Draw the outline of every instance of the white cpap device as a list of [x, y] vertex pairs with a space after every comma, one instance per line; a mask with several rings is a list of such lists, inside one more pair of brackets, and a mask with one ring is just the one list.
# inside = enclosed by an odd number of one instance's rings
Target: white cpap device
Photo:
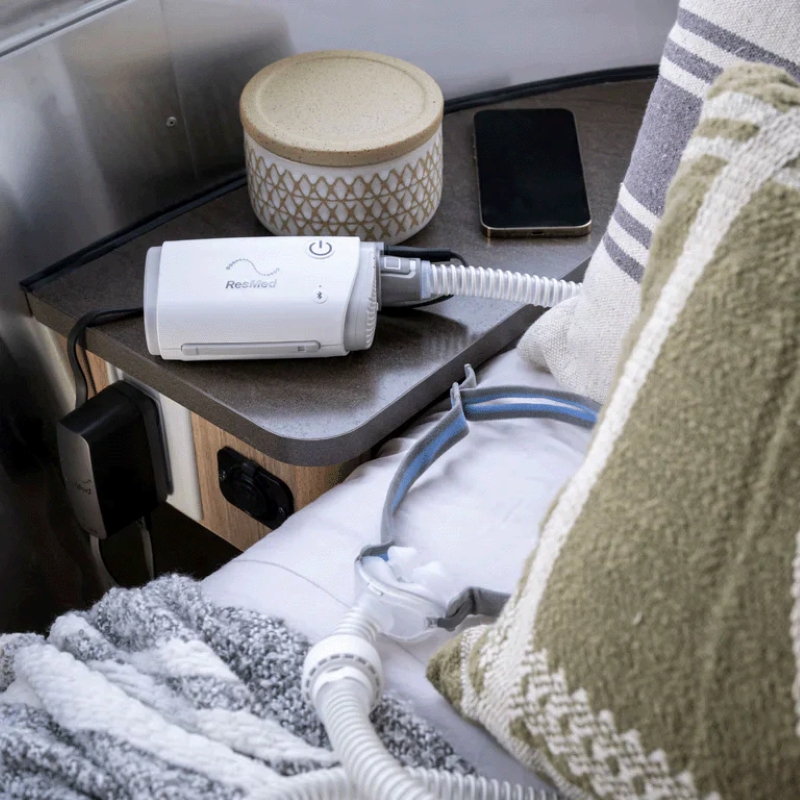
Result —
[[[165, 359], [196, 360], [294, 358], [342, 356], [354, 350], [368, 349], [373, 343], [380, 307], [422, 305], [457, 294], [550, 307], [580, 291], [578, 283], [466, 265], [452, 250], [386, 246], [352, 237], [256, 237], [166, 242], [148, 251], [144, 285], [144, 325], [149, 352]], [[453, 259], [461, 260], [461, 265], [434, 263]]]

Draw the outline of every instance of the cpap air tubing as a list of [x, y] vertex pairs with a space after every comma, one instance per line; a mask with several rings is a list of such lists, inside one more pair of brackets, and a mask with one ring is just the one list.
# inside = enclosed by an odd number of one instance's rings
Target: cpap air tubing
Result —
[[282, 787], [281, 798], [288, 800], [339, 800], [367, 797], [371, 800], [559, 800], [557, 794], [504, 782], [434, 770], [405, 768], [389, 754], [373, 728], [369, 715], [379, 698], [382, 685], [382, 665], [374, 644], [379, 627], [361, 607], [355, 606], [346, 616], [333, 635], [315, 645], [308, 654], [304, 667], [303, 690], [316, 709], [328, 733], [334, 751], [345, 768], [293, 778], [289, 787]]
[[386, 750], [369, 721], [370, 699], [360, 686], [349, 681], [344, 680], [326, 686], [319, 704], [319, 710], [335, 753], [341, 761], [349, 778], [362, 797], [378, 800], [435, 800], [435, 796], [420, 782], [405, 770]]
[[456, 295], [506, 301], [550, 308], [581, 293], [582, 284], [570, 281], [464, 264], [437, 264], [425, 259], [382, 254], [379, 259], [379, 282], [381, 308], [400, 307], [413, 308], [441, 301]]
[[430, 264], [430, 289], [432, 295], [455, 295], [477, 297], [527, 304], [550, 308], [565, 300], [575, 296], [581, 291], [581, 285], [574, 282], [489, 268], [448, 264]]
[[[551, 791], [531, 788], [524, 788], [507, 782], [428, 769], [404, 768], [408, 774], [424, 784], [438, 800], [562, 800], [557, 794]], [[275, 796], [275, 800], [362, 800], [363, 796], [356, 792], [344, 769], [336, 768], [321, 773], [317, 772], [308, 773], [291, 778], [287, 786], [282, 786], [279, 794]]]

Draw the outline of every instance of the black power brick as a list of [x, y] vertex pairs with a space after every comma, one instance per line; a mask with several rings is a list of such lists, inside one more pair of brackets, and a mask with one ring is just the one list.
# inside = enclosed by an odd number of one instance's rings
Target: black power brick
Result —
[[106, 538], [154, 510], [168, 496], [169, 478], [158, 407], [150, 397], [129, 383], [120, 380], [103, 390], [62, 419], [56, 427], [60, 461], [70, 502], [80, 524], [89, 533], [98, 538]]

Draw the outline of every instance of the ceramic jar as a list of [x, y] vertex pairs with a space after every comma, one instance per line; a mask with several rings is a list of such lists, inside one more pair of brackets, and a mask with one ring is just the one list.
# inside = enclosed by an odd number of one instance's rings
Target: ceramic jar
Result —
[[240, 109], [244, 132], [249, 192], [253, 209], [264, 226], [274, 234], [357, 236], [364, 240], [395, 244], [413, 235], [428, 223], [440, 204], [442, 188], [442, 134], [443, 96], [436, 82], [421, 69], [391, 56], [355, 51], [321, 51], [298, 55], [273, 63], [253, 77], [242, 93]]

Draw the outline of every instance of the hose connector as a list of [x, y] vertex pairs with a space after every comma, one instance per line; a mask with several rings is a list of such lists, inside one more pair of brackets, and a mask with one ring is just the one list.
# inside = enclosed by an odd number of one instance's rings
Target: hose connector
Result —
[[335, 633], [313, 646], [307, 655], [304, 664], [302, 680], [302, 690], [305, 698], [319, 711], [319, 700], [323, 687], [339, 681], [350, 680], [361, 686], [366, 693], [370, 710], [376, 706], [381, 696], [384, 681], [383, 670], [380, 657], [374, 645], [362, 636], [345, 633]]
[[401, 306], [429, 299], [431, 295], [429, 284], [430, 262], [417, 258], [382, 255], [379, 259], [380, 291], [380, 298], [381, 306], [391, 307]]

